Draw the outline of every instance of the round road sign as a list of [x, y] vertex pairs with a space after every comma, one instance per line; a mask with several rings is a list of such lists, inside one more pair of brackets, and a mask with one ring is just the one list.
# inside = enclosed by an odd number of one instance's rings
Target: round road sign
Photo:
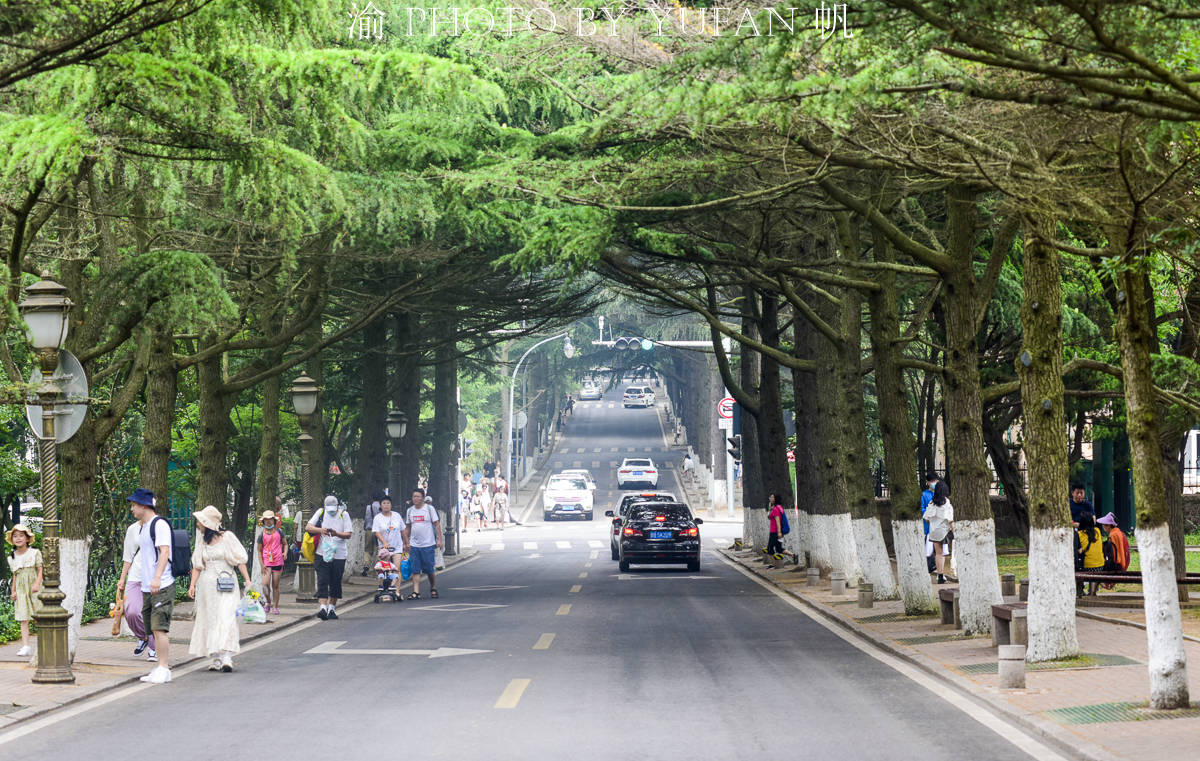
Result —
[[735, 400], [731, 397], [724, 397], [717, 403], [717, 411], [718, 417], [725, 419], [731, 419], [733, 416], [733, 411]]

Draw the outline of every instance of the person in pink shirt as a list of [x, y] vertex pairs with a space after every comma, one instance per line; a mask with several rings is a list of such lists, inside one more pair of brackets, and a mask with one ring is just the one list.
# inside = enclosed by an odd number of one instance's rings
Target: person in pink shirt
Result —
[[772, 493], [769, 500], [770, 511], [768, 515], [769, 537], [766, 551], [768, 555], [776, 554], [783, 552], [783, 546], [781, 541], [784, 510], [778, 494]]
[[261, 556], [263, 590], [267, 612], [273, 614], [279, 614], [278, 606], [280, 601], [279, 586], [287, 554], [287, 543], [283, 533], [278, 524], [278, 518], [272, 510], [266, 510], [259, 521], [260, 527], [258, 534], [255, 538], [255, 550]]

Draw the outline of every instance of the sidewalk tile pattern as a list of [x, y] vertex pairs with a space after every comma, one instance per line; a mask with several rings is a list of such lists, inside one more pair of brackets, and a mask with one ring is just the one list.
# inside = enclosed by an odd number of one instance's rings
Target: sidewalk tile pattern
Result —
[[1174, 710], [1158, 710], [1149, 708], [1148, 703], [1116, 702], [1049, 710], [1042, 713], [1043, 715], [1065, 725], [1078, 724], [1091, 724], [1111, 722], [1141, 721], [1161, 719], [1171, 719], [1200, 717], [1200, 703], [1192, 703], [1190, 708]]

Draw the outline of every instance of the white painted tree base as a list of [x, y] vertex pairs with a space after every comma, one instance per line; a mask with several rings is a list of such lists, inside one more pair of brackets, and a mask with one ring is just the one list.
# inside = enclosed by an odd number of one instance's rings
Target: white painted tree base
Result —
[[1174, 558], [1170, 544], [1168, 528], [1165, 524], [1152, 527], [1138, 526], [1137, 541], [1143, 584], [1145, 613], [1147, 632], [1151, 707], [1158, 709], [1182, 708], [1189, 705], [1189, 697], [1186, 658], [1182, 636], [1181, 617], [1175, 579]]
[[805, 560], [803, 544], [804, 544], [805, 528], [808, 519], [804, 512], [791, 509], [786, 510], [790, 524], [790, 533], [783, 538], [783, 542], [785, 549], [797, 555], [800, 565], [804, 564]]
[[714, 511], [728, 511], [726, 479], [712, 479], [710, 488], [711, 502]]
[[1028, 636], [1027, 661], [1038, 662], [1073, 657], [1080, 653], [1076, 627], [1074, 570], [1072, 528], [1068, 527], [1051, 528], [1031, 528], [1029, 551]]
[[897, 586], [885, 545], [880, 524], [878, 518], [852, 519], [852, 529], [864, 580], [873, 584], [873, 597], [877, 600], [895, 599], [898, 595]]
[[352, 519], [352, 534], [347, 544], [347, 562], [344, 568], [343, 581], [361, 572], [366, 562], [365, 534], [364, 529], [365, 518], [363, 519]]
[[915, 520], [893, 521], [893, 535], [896, 554], [899, 591], [907, 615], [916, 615], [939, 610], [939, 604], [931, 586], [925, 551], [925, 539], [921, 521]]
[[60, 567], [60, 588], [65, 596], [62, 605], [70, 614], [68, 625], [68, 658], [73, 663], [81, 632], [81, 617], [86, 595], [90, 539], [59, 539]]
[[956, 557], [956, 566], [960, 583], [959, 596], [960, 616], [964, 635], [990, 634], [992, 618], [991, 606], [1003, 602], [995, 549], [994, 520], [988, 519], [983, 521], [961, 520], [954, 522], [955, 539], [952, 550]]
[[850, 514], [846, 512], [829, 516], [827, 541], [829, 546], [833, 570], [841, 571], [845, 573], [847, 587], [856, 587], [863, 577]]
[[820, 514], [813, 514], [810, 521], [811, 530], [810, 534], [811, 538], [811, 565], [820, 569], [825, 576], [832, 568], [832, 560], [829, 542], [829, 531], [831, 516]]

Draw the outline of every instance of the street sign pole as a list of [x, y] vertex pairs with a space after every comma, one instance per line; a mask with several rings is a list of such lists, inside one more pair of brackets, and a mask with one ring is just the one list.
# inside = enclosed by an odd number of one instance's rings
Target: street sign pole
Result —
[[[733, 428], [735, 403], [726, 388], [723, 397], [717, 404], [718, 428], [727, 433], [732, 433]], [[724, 445], [724, 433], [722, 439], [722, 449], [726, 450], [726, 493], [727, 517], [735, 517], [734, 490], [734, 462], [732, 456]]]

